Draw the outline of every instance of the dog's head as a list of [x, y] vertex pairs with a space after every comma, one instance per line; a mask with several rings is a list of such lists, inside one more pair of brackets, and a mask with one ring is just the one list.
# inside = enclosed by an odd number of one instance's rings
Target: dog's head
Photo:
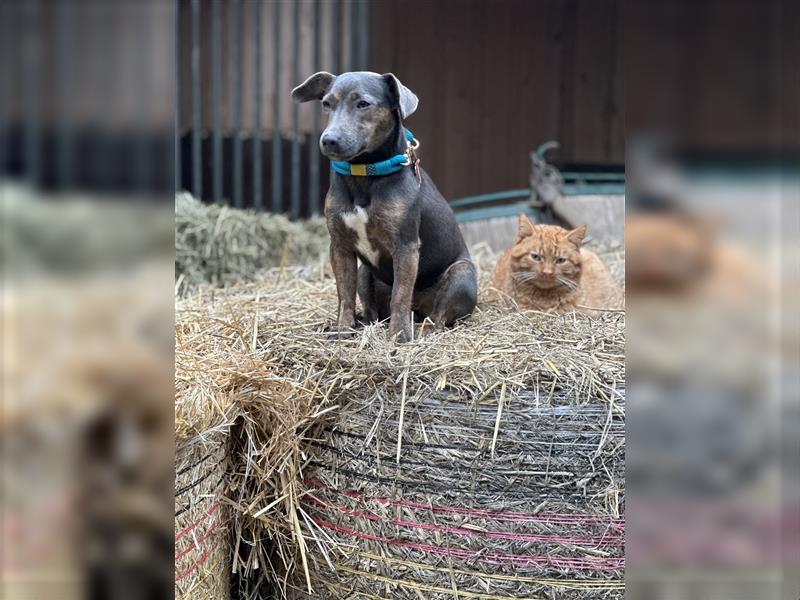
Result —
[[382, 145], [393, 132], [397, 112], [405, 119], [417, 109], [418, 98], [391, 73], [382, 75], [370, 72], [350, 72], [335, 76], [326, 72], [318, 72], [292, 91], [292, 97], [297, 103], [321, 99], [323, 109], [329, 116], [328, 123], [320, 138], [320, 149], [328, 159], [349, 161], [360, 155], [374, 151]]

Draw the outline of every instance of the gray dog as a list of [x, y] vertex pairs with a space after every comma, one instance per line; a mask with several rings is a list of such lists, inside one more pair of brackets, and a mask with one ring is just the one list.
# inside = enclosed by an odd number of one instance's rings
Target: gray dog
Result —
[[477, 274], [451, 209], [426, 173], [419, 166], [415, 151], [418, 143], [401, 123], [417, 109], [418, 98], [392, 74], [353, 72], [337, 76], [319, 71], [291, 92], [296, 102], [320, 101], [330, 120], [320, 139], [321, 152], [333, 162], [330, 186], [325, 203], [325, 215], [331, 239], [330, 253], [339, 299], [337, 329], [342, 334], [356, 325], [355, 309], [357, 291], [363, 306], [363, 319], [366, 323], [390, 318], [390, 334], [400, 341], [410, 341], [413, 332], [412, 312], [419, 321], [428, 318], [441, 328], [473, 312], [477, 299]]

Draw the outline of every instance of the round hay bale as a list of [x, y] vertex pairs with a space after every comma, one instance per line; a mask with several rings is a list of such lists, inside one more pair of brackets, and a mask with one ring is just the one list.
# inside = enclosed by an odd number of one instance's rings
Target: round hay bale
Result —
[[347, 339], [332, 341], [322, 325], [336, 314], [335, 282], [328, 271], [311, 277], [305, 269], [285, 269], [266, 274], [261, 281], [222, 290], [204, 290], [178, 304], [177, 322], [213, 341], [213, 353], [194, 336], [180, 349], [193, 365], [203, 361], [203, 383], [190, 393], [229, 398], [244, 421], [233, 460], [230, 498], [241, 540], [233, 566], [258, 594], [270, 596], [269, 585], [287, 590], [290, 596], [317, 598], [619, 598], [623, 595], [624, 482], [624, 313], [611, 310], [600, 318], [516, 311], [482, 299], [475, 314], [449, 331], [418, 333], [414, 342], [398, 346], [389, 340], [385, 324], [370, 325]]
[[310, 491], [300, 504], [308, 516], [312, 535], [310, 567], [314, 598], [347, 598], [351, 593], [386, 598], [439, 598], [471, 598], [609, 598], [622, 596], [624, 524], [620, 511], [623, 474], [624, 407], [620, 397], [609, 402], [578, 400], [560, 394], [538, 398], [529, 390], [513, 391], [501, 384], [490, 393], [468, 400], [458, 394], [435, 393], [404, 404], [397, 396], [374, 402], [353, 401], [317, 439], [309, 441], [309, 467], [306, 482]]
[[226, 379], [223, 371], [211, 371], [207, 362], [210, 356], [216, 365], [220, 365], [224, 356], [223, 347], [214, 335], [207, 335], [202, 320], [178, 318], [175, 330], [175, 592], [177, 599], [223, 600], [231, 596], [233, 522], [231, 509], [224, 500], [231, 464], [230, 456], [232, 445], [231, 431], [238, 413], [227, 388], [213, 384]]
[[224, 431], [215, 431], [205, 436], [179, 442], [176, 447], [175, 478], [175, 598], [190, 600], [223, 600], [230, 597], [231, 549], [230, 545], [229, 512], [220, 499], [226, 473], [228, 437]]

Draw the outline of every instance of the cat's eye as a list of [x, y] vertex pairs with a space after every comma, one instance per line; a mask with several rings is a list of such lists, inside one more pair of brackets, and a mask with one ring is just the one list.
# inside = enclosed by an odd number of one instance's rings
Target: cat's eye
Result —
[[567, 259], [564, 257], [558, 257], [555, 259], [555, 263], [557, 264], [561, 264], [565, 263]]
[[362, 109], [368, 108], [370, 105], [370, 103], [366, 101], [362, 100], [357, 103], [357, 108]]
[[542, 260], [542, 255], [535, 253], [531, 253], [531, 258], [532, 256], [533, 260], [537, 261], [537, 262]]

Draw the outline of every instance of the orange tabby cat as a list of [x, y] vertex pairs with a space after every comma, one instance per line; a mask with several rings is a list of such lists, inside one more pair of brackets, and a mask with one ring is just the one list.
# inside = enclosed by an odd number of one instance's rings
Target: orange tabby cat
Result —
[[597, 309], [619, 308], [622, 303], [622, 292], [602, 260], [592, 251], [580, 248], [586, 233], [585, 225], [570, 231], [555, 225], [534, 225], [523, 212], [519, 219], [518, 235], [515, 243], [499, 260], [492, 275], [492, 285], [499, 291], [515, 300], [520, 307], [534, 310], [561, 312], [576, 310], [592, 315], [598, 315]]

